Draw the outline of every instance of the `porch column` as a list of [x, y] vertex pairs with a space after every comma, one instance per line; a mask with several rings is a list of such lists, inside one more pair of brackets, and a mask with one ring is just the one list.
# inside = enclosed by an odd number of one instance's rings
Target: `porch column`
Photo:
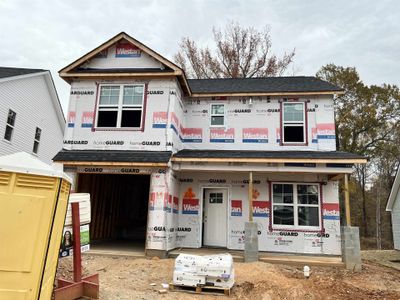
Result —
[[350, 210], [349, 195], [348, 177], [348, 174], [345, 174], [345, 178], [344, 176], [345, 182], [345, 186], [344, 190], [345, 196], [345, 208], [346, 222], [346, 226], [351, 226]]
[[258, 227], [256, 222], [253, 222], [253, 176], [252, 172], [249, 172], [248, 198], [249, 200], [249, 221], [245, 223], [245, 245], [244, 258], [245, 262], [249, 262], [258, 261]]
[[248, 190], [249, 208], [249, 221], [252, 222], [253, 220], [253, 177], [252, 172], [249, 172], [249, 181]]

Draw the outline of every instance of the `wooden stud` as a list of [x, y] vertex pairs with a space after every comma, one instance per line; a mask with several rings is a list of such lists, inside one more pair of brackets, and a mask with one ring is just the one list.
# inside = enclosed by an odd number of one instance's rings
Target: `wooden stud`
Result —
[[253, 220], [253, 176], [252, 172], [249, 172], [249, 183], [248, 190], [249, 208], [249, 221], [252, 222]]
[[344, 190], [345, 196], [345, 208], [346, 220], [346, 224], [347, 226], [351, 226], [350, 206], [349, 197], [349, 191], [348, 178], [348, 174], [345, 174], [344, 179], [345, 177], [345, 186]]

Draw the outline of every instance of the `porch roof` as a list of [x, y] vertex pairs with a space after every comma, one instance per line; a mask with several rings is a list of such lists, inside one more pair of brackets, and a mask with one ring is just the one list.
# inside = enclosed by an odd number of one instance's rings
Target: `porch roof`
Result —
[[147, 165], [166, 166], [171, 157], [172, 151], [144, 151], [122, 150], [67, 150], [63, 149], [52, 159], [56, 162], [61, 162], [67, 165]]
[[342, 163], [346, 164], [365, 163], [368, 161], [365, 157], [351, 153], [339, 151], [260, 151], [238, 150], [189, 150], [182, 150], [173, 155], [172, 161], [193, 162], [237, 162], [270, 163]]

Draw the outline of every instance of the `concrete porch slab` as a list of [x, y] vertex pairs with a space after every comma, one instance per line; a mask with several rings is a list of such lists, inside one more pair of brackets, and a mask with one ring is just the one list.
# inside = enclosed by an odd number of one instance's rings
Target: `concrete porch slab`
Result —
[[[341, 256], [327, 256], [305, 255], [300, 255], [283, 253], [279, 253], [259, 252], [259, 261], [270, 263], [291, 265], [300, 266], [308, 265], [313, 266], [344, 267]], [[176, 258], [179, 254], [183, 253], [195, 255], [210, 255], [224, 253], [229, 253], [232, 255], [234, 262], [244, 262], [244, 256], [243, 251], [237, 250], [231, 250], [224, 248], [200, 248], [196, 249], [190, 248], [180, 248], [169, 251], [168, 258]]]

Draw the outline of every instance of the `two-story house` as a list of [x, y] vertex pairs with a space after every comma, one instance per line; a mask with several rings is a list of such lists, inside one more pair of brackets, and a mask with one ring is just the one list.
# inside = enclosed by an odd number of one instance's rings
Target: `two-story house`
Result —
[[59, 100], [50, 71], [41, 69], [34, 69], [7, 67], [0, 67], [0, 155], [6, 155], [18, 152], [25, 152], [34, 155], [47, 164], [51, 164], [53, 158], [62, 146], [63, 137], [65, 126], [65, 120]]
[[60, 71], [60, 76], [72, 85], [63, 150], [56, 155], [55, 161], [64, 163], [65, 169], [75, 180], [74, 189], [80, 192], [90, 192], [92, 196], [92, 214], [91, 237], [100, 240], [123, 239], [140, 240], [148, 252], [161, 254], [178, 247], [198, 248], [208, 246], [236, 249], [244, 249], [244, 224], [251, 218], [258, 223], [259, 251], [341, 255], [340, 211], [339, 207], [338, 180], [345, 174], [351, 173], [353, 164], [364, 163], [365, 159], [353, 154], [336, 151], [333, 99], [342, 89], [314, 77], [279, 77], [269, 78], [189, 80], [178, 66], [125, 33], [120, 33]]

